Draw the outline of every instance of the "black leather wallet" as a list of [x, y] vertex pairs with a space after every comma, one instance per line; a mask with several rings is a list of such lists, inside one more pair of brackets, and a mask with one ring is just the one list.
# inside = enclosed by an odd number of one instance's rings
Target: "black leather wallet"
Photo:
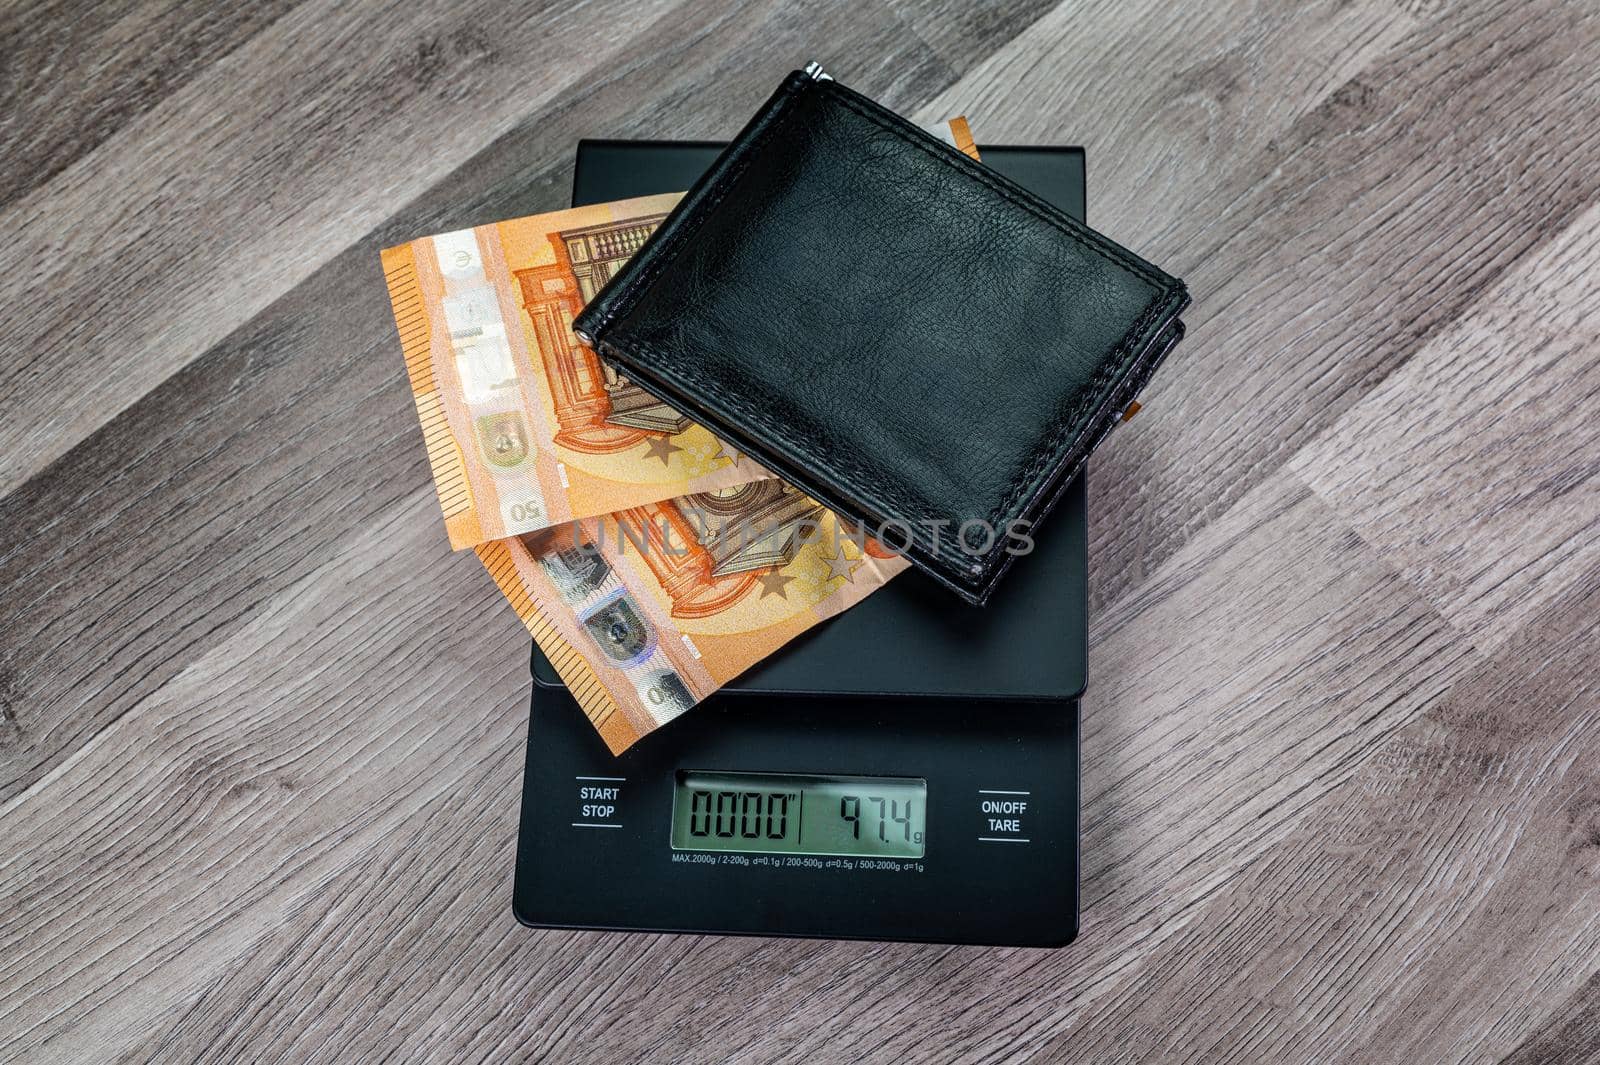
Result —
[[893, 113], [812, 68], [792, 74], [638, 252], [579, 315], [574, 331], [639, 385], [706, 425], [808, 494], [882, 540], [971, 602], [982, 603], [1068, 483], [1184, 332], [1178, 316], [1189, 300], [1182, 283]]

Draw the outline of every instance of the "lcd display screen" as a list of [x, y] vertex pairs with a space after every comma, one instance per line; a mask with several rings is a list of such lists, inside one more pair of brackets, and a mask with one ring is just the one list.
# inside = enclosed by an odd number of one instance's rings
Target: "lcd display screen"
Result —
[[673, 849], [804, 855], [918, 858], [925, 856], [926, 780], [917, 778], [681, 771], [676, 774], [671, 840]]

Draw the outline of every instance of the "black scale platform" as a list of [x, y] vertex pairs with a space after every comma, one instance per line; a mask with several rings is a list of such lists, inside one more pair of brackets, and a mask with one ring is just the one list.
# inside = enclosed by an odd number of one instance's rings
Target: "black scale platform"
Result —
[[[514, 899], [518, 919], [533, 926], [1058, 946], [1076, 935], [1078, 908], [1079, 737], [1077, 700], [1085, 685], [1086, 526], [1084, 485], [1079, 478], [989, 607], [973, 608], [914, 572], [907, 572], [852, 610], [804, 635], [702, 704], [613, 759], [537, 648]], [[925, 840], [920, 857], [739, 853], [728, 845], [673, 847], [675, 782], [683, 771], [925, 780]], [[578, 146], [574, 205], [686, 189], [721, 150], [714, 143], [586, 141]], [[1084, 215], [1084, 155], [1079, 148], [984, 147], [983, 161], [1079, 219]]]

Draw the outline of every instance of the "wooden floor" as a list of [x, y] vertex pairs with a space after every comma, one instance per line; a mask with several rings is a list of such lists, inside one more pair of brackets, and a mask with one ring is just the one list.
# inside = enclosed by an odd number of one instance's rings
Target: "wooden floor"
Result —
[[[0, 1023], [0, 1060], [885, 1061], [1595, 1062], [1600, 1054], [1600, 4], [1564, 0], [1312, 0], [1308, 2], [833, 0], [812, 6], [608, 0], [508, 9], [484, 1], [278, 0], [248, 5], [9, 1], [0, 15]], [[1093, 465], [1090, 685], [1085, 710], [1083, 934], [1063, 952], [527, 931], [513, 922], [508, 898], [528, 699], [527, 637], [473, 556], [448, 552], [378, 267], [377, 248], [403, 238], [565, 204], [579, 136], [727, 137], [788, 70], [810, 59], [922, 122], [966, 112], [983, 143], [1084, 143], [1090, 152], [1090, 220], [1190, 282], [1189, 337]]]

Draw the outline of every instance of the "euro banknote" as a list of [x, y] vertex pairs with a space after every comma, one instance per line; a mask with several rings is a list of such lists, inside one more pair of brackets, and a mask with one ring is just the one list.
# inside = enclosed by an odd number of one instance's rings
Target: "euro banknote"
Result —
[[[481, 518], [472, 543], [484, 566], [614, 755], [683, 713], [814, 625], [851, 608], [907, 568], [905, 559], [686, 420], [662, 425], [631, 461], [645, 464], [647, 475], [623, 472], [637, 501], [586, 515], [568, 501], [567, 516], [509, 536], [484, 537]], [[577, 284], [577, 268], [548, 267], [538, 278], [554, 292], [573, 282], [586, 300], [639, 245], [679, 197], [673, 194], [605, 205], [614, 221], [601, 224], [584, 215], [581, 228], [633, 219], [640, 237], [609, 249], [609, 265], [596, 284]], [[540, 234], [553, 247], [568, 241], [575, 218], [576, 211], [508, 222], [492, 237], [474, 237], [479, 250]], [[689, 492], [661, 493], [669, 483], [646, 460], [694, 447], [696, 464], [683, 467], [701, 479]], [[577, 306], [566, 304], [559, 332], [528, 313], [538, 350], [583, 349], [569, 331]], [[441, 263], [439, 245], [424, 250], [419, 272], [415, 243], [385, 253], [386, 272], [411, 262], [413, 280]], [[981, 159], [964, 116], [939, 128], [941, 138], [975, 160]], [[390, 289], [403, 342], [414, 343], [420, 330], [407, 326], [391, 271]], [[582, 363], [602, 380], [634, 388], [599, 361]], [[587, 262], [608, 252], [580, 244], [567, 262]], [[625, 415], [648, 400], [633, 397], [609, 410]], [[475, 344], [479, 334], [463, 329], [462, 344]], [[439, 487], [448, 523], [452, 507]], [[419, 395], [425, 431], [430, 423]], [[452, 545], [467, 541], [452, 530]], [[443, 484], [435, 459], [435, 486]]]
[[578, 342], [569, 329], [574, 316], [661, 223], [681, 192], [548, 213], [425, 237], [382, 251], [382, 262], [415, 406], [423, 429], [433, 480], [452, 547], [456, 549], [687, 494], [729, 487], [768, 475], [760, 466], [723, 446], [713, 434], [633, 384]]
[[907, 567], [906, 561], [781, 480], [766, 479], [739, 486], [645, 505], [605, 516], [476, 546], [479, 557], [611, 751], [617, 753], [690, 708], [807, 629], [852, 607]]

